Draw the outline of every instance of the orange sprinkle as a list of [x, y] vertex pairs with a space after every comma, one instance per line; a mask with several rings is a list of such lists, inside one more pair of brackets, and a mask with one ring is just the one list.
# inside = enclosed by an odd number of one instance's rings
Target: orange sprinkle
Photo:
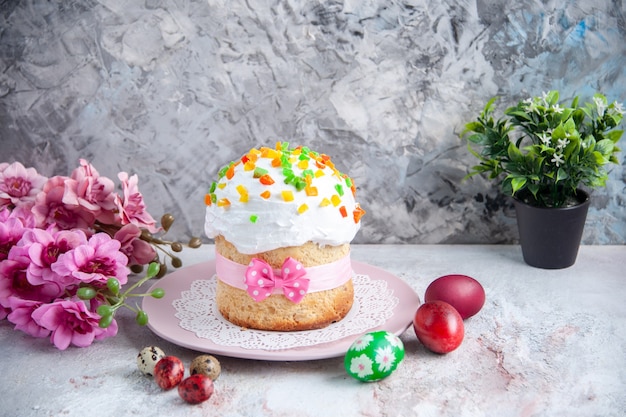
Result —
[[308, 210], [308, 206], [305, 204], [303, 204], [299, 206], [297, 211], [298, 211], [299, 214], [301, 214]]
[[316, 196], [318, 195], [318, 191], [317, 187], [311, 186], [306, 186], [304, 190], [305, 190], [306, 195], [310, 197], [312, 196]]
[[347, 211], [345, 206], [341, 206], [339, 209], [340, 212], [343, 218], [347, 217]]
[[210, 194], [206, 194], [205, 197], [204, 202], [205, 200], [205, 205], [210, 206], [212, 205], [212, 201], [211, 196]]
[[228, 169], [226, 172], [226, 178], [230, 180], [234, 176], [234, 172], [235, 164], [232, 164]]
[[287, 202], [292, 201], [294, 200], [293, 193], [293, 192], [289, 190], [285, 190], [281, 192], [283, 199], [283, 200]]
[[227, 198], [223, 198], [217, 201], [218, 208], [219, 207], [226, 207], [230, 206], [231, 203], [230, 202]]
[[254, 170], [256, 166], [254, 162], [249, 160], [244, 163], [244, 169], [245, 171], [249, 171]]
[[335, 207], [339, 206], [340, 202], [341, 204], [341, 199], [338, 195], [334, 195], [331, 197], [331, 201]]
[[269, 199], [271, 195], [270, 191], [268, 190], [265, 191], [260, 194], [261, 197], [265, 199]]
[[281, 158], [274, 158], [271, 163], [272, 167], [280, 167], [282, 163], [280, 159]]
[[361, 218], [366, 212], [359, 206], [357, 206], [353, 212], [354, 222], [357, 223], [359, 222]]
[[260, 177], [259, 180], [263, 185], [270, 185], [274, 183], [274, 181], [270, 175], [269, 174], [265, 174]]

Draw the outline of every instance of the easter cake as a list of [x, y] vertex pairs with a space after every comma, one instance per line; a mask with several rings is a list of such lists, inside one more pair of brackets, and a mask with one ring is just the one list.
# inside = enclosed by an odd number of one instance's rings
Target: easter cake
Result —
[[241, 327], [261, 330], [290, 331], [318, 329], [343, 319], [352, 307], [354, 295], [350, 257], [350, 243], [359, 229], [364, 211], [355, 200], [355, 186], [350, 177], [337, 170], [329, 157], [305, 147], [290, 148], [287, 142], [278, 142], [274, 148], [267, 147], [255, 148], [222, 169], [206, 196], [205, 234], [215, 240], [216, 274], [216, 306], [226, 320]]

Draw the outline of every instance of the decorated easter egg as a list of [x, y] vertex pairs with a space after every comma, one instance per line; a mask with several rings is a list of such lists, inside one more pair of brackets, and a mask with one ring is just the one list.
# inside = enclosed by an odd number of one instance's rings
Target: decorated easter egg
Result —
[[174, 356], [166, 356], [157, 362], [154, 371], [154, 377], [157, 384], [164, 390], [168, 390], [173, 388], [179, 384], [183, 380], [184, 374], [184, 366], [181, 360]]
[[404, 347], [402, 341], [394, 334], [384, 330], [364, 334], [352, 343], [344, 358], [344, 367], [348, 374], [359, 381], [376, 381], [388, 377], [397, 367], [404, 357], [405, 353]]
[[153, 376], [154, 368], [157, 362], [165, 356], [163, 350], [156, 346], [146, 346], [138, 353], [137, 358], [137, 365], [139, 370], [145, 375], [149, 376]]
[[178, 386], [178, 393], [181, 398], [188, 403], [193, 404], [198, 404], [207, 400], [210, 398], [214, 391], [213, 380], [204, 374], [194, 374], [182, 380]]

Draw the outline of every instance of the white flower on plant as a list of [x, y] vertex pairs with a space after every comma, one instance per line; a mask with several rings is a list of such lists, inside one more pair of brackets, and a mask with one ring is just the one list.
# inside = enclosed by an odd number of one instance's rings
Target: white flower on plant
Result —
[[540, 141], [545, 145], [549, 145], [551, 140], [550, 138], [546, 132], [542, 132], [539, 136]]
[[385, 336], [386, 341], [391, 345], [394, 347], [401, 347], [402, 343], [400, 339], [398, 337], [391, 333], [386, 333]]
[[565, 108], [560, 107], [560, 106], [558, 103], [552, 106], [552, 108], [553, 112], [559, 114], [563, 113], [564, 109]]
[[562, 154], [555, 153], [552, 159], [551, 158], [551, 162], [555, 163], [555, 164], [558, 168], [560, 165], [561, 164], [565, 162]]
[[[568, 145], [570, 141], [567, 138], [557, 139], [557, 148], [562, 149], [563, 149]], [[569, 136], [569, 134], [566, 134], [566, 136]]]
[[613, 111], [614, 111], [619, 114], [622, 115], [626, 112], [623, 107], [622, 103], [618, 103], [616, 100], [613, 104]]
[[356, 340], [353, 344], [350, 349], [353, 350], [360, 351], [366, 348], [370, 343], [373, 339], [373, 336], [370, 334], [365, 334]]
[[350, 371], [354, 374], [358, 375], [361, 379], [369, 375], [373, 374], [372, 365], [372, 361], [364, 354], [360, 355], [360, 356], [352, 358], [350, 365]]
[[594, 97], [593, 99], [596, 106], [598, 115], [599, 117], [603, 117], [606, 109], [606, 104], [604, 100], [602, 98], [598, 97]]
[[391, 369], [396, 359], [391, 346], [385, 346], [387, 347], [380, 348], [376, 350], [375, 362], [378, 366], [378, 368], [381, 372], [385, 372]]

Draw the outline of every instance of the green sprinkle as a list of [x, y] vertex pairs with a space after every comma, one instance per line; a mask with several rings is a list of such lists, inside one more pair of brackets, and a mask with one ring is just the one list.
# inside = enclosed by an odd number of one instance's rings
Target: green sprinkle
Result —
[[229, 165], [225, 166], [218, 172], [218, 177], [221, 178], [225, 176], [228, 169], [229, 169]]
[[216, 204], [217, 200], [216, 194], [215, 193], [211, 193], [210, 195], [212, 203], [215, 204]]
[[249, 219], [251, 223], [256, 223], [258, 219], [258, 216], [256, 215], [251, 215]]
[[310, 157], [307, 155], [309, 154], [301, 153], [298, 158], [300, 160], [310, 160]]
[[209, 193], [214, 193], [217, 186], [217, 184], [214, 180], [214, 183], [213, 181], [209, 190]]
[[343, 196], [344, 195], [344, 191], [342, 186], [340, 184], [336, 184], [335, 187], [339, 196]]
[[283, 151], [287, 151], [289, 147], [289, 142], [282, 142], [281, 146], [281, 150]]
[[254, 178], [259, 178], [268, 173], [268, 170], [258, 167], [257, 166], [254, 170], [253, 175]]
[[296, 178], [295, 181], [294, 186], [296, 187], [297, 191], [299, 191], [303, 190], [306, 186], [306, 181], [301, 178]]
[[309, 176], [312, 178], [314, 177], [314, 173], [311, 169], [307, 169], [302, 172], [302, 177], [305, 178]]
[[348, 177], [346, 177], [345, 180], [346, 185], [348, 188], [352, 188], [352, 184], [353, 184], [351, 179]]

